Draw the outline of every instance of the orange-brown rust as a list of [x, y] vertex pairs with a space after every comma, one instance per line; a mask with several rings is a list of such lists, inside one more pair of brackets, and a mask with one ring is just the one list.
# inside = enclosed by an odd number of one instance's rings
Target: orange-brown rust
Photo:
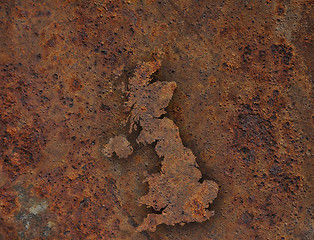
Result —
[[161, 64], [158, 62], [149, 62], [138, 66], [134, 77], [130, 79], [127, 106], [131, 108], [130, 116], [130, 125], [132, 130], [134, 124], [139, 124], [142, 129], [137, 139], [137, 143], [150, 144], [156, 142], [155, 151], [160, 158], [163, 158], [162, 163], [161, 172], [147, 177], [145, 181], [149, 183], [149, 193], [139, 199], [141, 204], [145, 204], [157, 211], [161, 211], [161, 213], [148, 214], [143, 223], [138, 227], [137, 231], [155, 231], [157, 226], [161, 224], [174, 225], [177, 223], [183, 225], [188, 222], [202, 222], [210, 218], [215, 212], [207, 210], [211, 202], [217, 197], [218, 190], [218, 186], [215, 182], [206, 180], [201, 183], [199, 181], [202, 176], [195, 158], [191, 150], [185, 147], [181, 140], [178, 128], [173, 121], [166, 117], [161, 117], [165, 112], [164, 108], [169, 104], [176, 86], [175, 82], [158, 82], [150, 83], [152, 80], [151, 75], [158, 69], [155, 67]]
[[[147, 240], [174, 239], [187, 240], [232, 239], [279, 240], [311, 239], [313, 234], [311, 209], [313, 131], [311, 79], [314, 73], [313, 54], [313, 9], [309, 0], [288, 1], [276, 0], [247, 1], [237, 0], [218, 1], [173, 0], [143, 1], [56, 0], [44, 1], [25, 0], [21, 1], [2, 0], [0, 7], [0, 239], [88, 239]], [[151, 176], [161, 171], [161, 161], [155, 150], [155, 143], [142, 146], [135, 145], [137, 132], [127, 136], [135, 149], [126, 162], [103, 156], [102, 149], [112, 135], [126, 134], [127, 130], [121, 124], [128, 117], [122, 105], [127, 99], [122, 92], [138, 62], [146, 63], [156, 58], [163, 62], [160, 69], [153, 74], [155, 80], [173, 81], [177, 84], [176, 91], [168, 105], [165, 116], [178, 127], [183, 145], [194, 151], [203, 179], [211, 179], [219, 184], [219, 194], [208, 210], [215, 211], [215, 217], [201, 223], [188, 223], [183, 226], [159, 225], [155, 232], [136, 232], [137, 227], [148, 214], [154, 213], [153, 209], [138, 205], [138, 199], [147, 194], [147, 184], [143, 184], [145, 171]], [[46, 210], [34, 215], [28, 211], [36, 206], [29, 206], [30, 201], [48, 204]], [[198, 214], [197, 201], [191, 200], [190, 205]], [[139, 108], [139, 116], [150, 108]]]
[[122, 135], [120, 135], [109, 139], [109, 141], [104, 147], [103, 152], [106, 157], [111, 157], [113, 153], [116, 153], [119, 158], [126, 158], [133, 153], [133, 149], [126, 137]]

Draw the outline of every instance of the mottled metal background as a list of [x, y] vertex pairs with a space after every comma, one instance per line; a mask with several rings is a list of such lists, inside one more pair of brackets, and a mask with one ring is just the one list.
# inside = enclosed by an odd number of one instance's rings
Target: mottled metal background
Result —
[[[311, 223], [312, 183], [311, 146], [313, 142], [311, 80], [313, 73], [313, 1], [299, 0], [222, 0], [98, 1], [57, 1], [2, 0], [0, 6], [0, 61], [1, 65], [0, 110], [0, 239], [132, 239], [137, 240], [154, 239], [271, 239], [313, 239], [313, 229]], [[220, 185], [218, 196], [210, 208], [216, 215], [204, 223], [189, 223], [184, 226], [158, 226], [157, 231], [137, 233], [136, 228], [151, 210], [139, 205], [137, 200], [149, 191], [142, 172], [154, 173], [160, 170], [160, 162], [152, 146], [135, 146], [132, 157], [124, 159], [103, 157], [101, 147], [114, 135], [127, 133], [128, 129], [122, 124], [128, 116], [123, 107], [125, 100], [122, 87], [138, 62], [161, 59], [161, 68], [155, 77], [158, 81], [175, 81], [178, 85], [166, 114], [179, 128], [183, 143], [195, 153], [204, 179], [213, 180]]]

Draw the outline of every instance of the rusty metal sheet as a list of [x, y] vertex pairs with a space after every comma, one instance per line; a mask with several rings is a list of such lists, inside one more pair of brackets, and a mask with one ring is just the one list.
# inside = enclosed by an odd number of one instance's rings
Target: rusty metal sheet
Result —
[[[306, 0], [272, 0], [250, 1], [155, 0], [75, 1], [71, 0], [31, 1], [2, 1], [0, 5], [0, 186], [0, 239], [181, 239], [303, 239], [313, 239], [312, 212], [312, 153], [313, 131], [312, 117], [313, 35], [313, 2]], [[174, 82], [176, 86], [164, 117], [177, 126], [183, 145], [193, 152], [202, 175], [200, 182], [213, 181], [219, 185], [218, 196], [208, 208], [216, 214], [206, 221], [172, 225], [159, 224], [154, 232], [137, 230], [148, 215], [161, 213], [148, 206], [140, 204], [140, 199], [149, 193], [149, 185], [145, 182], [146, 174], [152, 175], [161, 172], [163, 160], [155, 153], [155, 145], [139, 145], [135, 143], [142, 127], [130, 134], [126, 124], [129, 114], [125, 106], [127, 99], [125, 92], [129, 79], [133, 78], [137, 64], [160, 60], [160, 68], [151, 76], [155, 82]], [[134, 152], [126, 159], [105, 155], [103, 149], [112, 137], [127, 135]], [[175, 168], [183, 168], [177, 160]]]

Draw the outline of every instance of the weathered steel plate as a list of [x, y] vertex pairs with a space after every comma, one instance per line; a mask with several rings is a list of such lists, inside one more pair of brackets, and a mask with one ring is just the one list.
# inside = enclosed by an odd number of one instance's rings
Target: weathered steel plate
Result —
[[[311, 191], [313, 168], [310, 160], [313, 140], [312, 111], [313, 41], [313, 2], [304, 0], [271, 0], [249, 1], [238, 0], [220, 1], [216, 0], [106, 1], [56, 1], [2, 0], [0, 6], [0, 65], [0, 239], [187, 239], [313, 239], [311, 207], [313, 200]], [[177, 86], [165, 115], [178, 126], [183, 144], [193, 151], [202, 174], [201, 181], [212, 180], [219, 185], [218, 195], [209, 209], [216, 214], [205, 222], [171, 226], [160, 224], [155, 231], [136, 232], [137, 228], [153, 210], [139, 205], [139, 199], [148, 193], [148, 184], [144, 183], [145, 173], [152, 174], [160, 171], [161, 162], [151, 145], [142, 146], [134, 144], [138, 133], [132, 133], [129, 139], [133, 147], [133, 154], [126, 159], [104, 156], [102, 149], [112, 136], [128, 134], [129, 129], [125, 124], [128, 114], [123, 106], [126, 100], [124, 89], [137, 64], [154, 60], [161, 60], [161, 68], [153, 76], [156, 81], [175, 82]]]

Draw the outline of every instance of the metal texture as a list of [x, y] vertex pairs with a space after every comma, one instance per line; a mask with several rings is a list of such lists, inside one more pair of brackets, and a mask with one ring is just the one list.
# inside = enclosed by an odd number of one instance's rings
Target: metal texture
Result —
[[[48, 1], [0, 1], [0, 65], [0, 239], [187, 239], [312, 239], [313, 235], [311, 205], [313, 201], [311, 176], [313, 172], [310, 160], [313, 140], [311, 83], [313, 72], [313, 2], [304, 0], [218, 1], [185, 0], [137, 1]], [[160, 171], [161, 162], [151, 145], [133, 147], [133, 154], [126, 159], [103, 156], [103, 147], [111, 137], [129, 133], [124, 123], [128, 116], [123, 105], [125, 101], [124, 88], [139, 61], [147, 62], [154, 59], [161, 60], [161, 68], [153, 77], [158, 81], [175, 82], [177, 86], [167, 110], [167, 117], [178, 126], [183, 144], [192, 150], [203, 176], [202, 181], [212, 180], [219, 184], [218, 196], [208, 210], [215, 210], [215, 215], [205, 222], [174, 226], [160, 225], [155, 232], [137, 232], [136, 229], [153, 210], [139, 205], [138, 200], [149, 192], [147, 183], [143, 183], [145, 171], [151, 174]], [[133, 146], [139, 133], [132, 133], [129, 139]]]

